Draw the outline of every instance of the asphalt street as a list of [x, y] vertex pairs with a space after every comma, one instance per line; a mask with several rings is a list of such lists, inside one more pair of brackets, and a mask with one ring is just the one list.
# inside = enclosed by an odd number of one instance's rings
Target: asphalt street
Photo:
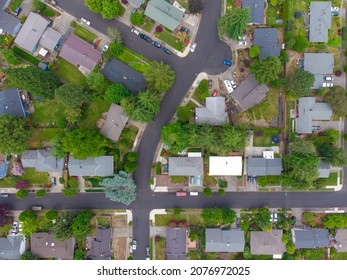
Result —
[[[150, 171], [156, 148], [160, 140], [160, 133], [163, 126], [169, 123], [177, 108], [186, 94], [195, 78], [196, 74], [203, 71], [212, 74], [223, 73], [227, 69], [223, 64], [224, 59], [232, 60], [229, 47], [218, 39], [216, 25], [221, 13], [221, 1], [205, 0], [201, 23], [196, 39], [197, 47], [195, 52], [182, 59], [174, 55], [169, 55], [147, 43], [131, 32], [129, 27], [115, 20], [111, 21], [103, 20], [100, 15], [92, 13], [84, 5], [82, 0], [60, 0], [58, 4], [63, 9], [78, 18], [84, 17], [91, 22], [91, 26], [101, 32], [105, 33], [107, 26], [116, 26], [122, 34], [125, 46], [153, 60], [158, 60], [170, 64], [177, 74], [174, 86], [165, 95], [161, 103], [161, 110], [152, 124], [148, 125], [142, 137], [138, 151], [139, 155], [138, 169], [134, 175], [134, 179], [138, 187], [137, 200], [128, 207], [133, 211], [134, 220], [133, 225], [134, 238], [138, 241], [137, 249], [134, 254], [135, 259], [145, 259], [145, 247], [149, 245], [149, 212], [153, 209], [178, 208], [201, 208], [226, 206], [232, 208], [254, 208], [267, 206], [273, 208], [320, 208], [347, 207], [347, 194], [345, 190], [338, 192], [239, 192], [227, 193], [224, 197], [214, 194], [211, 198], [207, 198], [202, 195], [195, 197], [176, 197], [174, 193], [152, 193], [149, 188]], [[101, 193], [84, 193], [72, 198], [66, 198], [59, 194], [47, 194], [44, 199], [35, 199], [34, 194], [23, 200], [17, 200], [13, 194], [5, 202], [10, 205], [11, 209], [28, 209], [34, 205], [41, 205], [48, 209], [126, 209], [124, 205], [110, 201]], [[347, 130], [347, 126], [345, 122], [345, 134]], [[344, 182], [347, 180], [346, 175], [344, 175]], [[345, 150], [347, 146], [345, 141]]]

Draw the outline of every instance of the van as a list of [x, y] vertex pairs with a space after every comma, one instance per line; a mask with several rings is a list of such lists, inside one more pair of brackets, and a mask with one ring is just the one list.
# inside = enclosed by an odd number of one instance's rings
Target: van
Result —
[[181, 191], [177, 191], [176, 194], [176, 196], [187, 196], [187, 192]]
[[190, 192], [190, 196], [198, 196], [199, 193], [197, 192]]
[[234, 90], [230, 81], [228, 80], [224, 80], [223, 83], [228, 92], [228, 93], [232, 93]]
[[40, 211], [44, 208], [41, 206], [32, 206], [31, 209], [33, 211]]

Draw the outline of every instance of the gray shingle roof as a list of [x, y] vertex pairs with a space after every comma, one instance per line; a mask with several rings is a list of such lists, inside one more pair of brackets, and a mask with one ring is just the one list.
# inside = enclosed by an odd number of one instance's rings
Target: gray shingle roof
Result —
[[322, 87], [323, 81], [323, 76], [328, 74], [332, 74], [333, 73], [334, 65], [334, 58], [333, 54], [329, 53], [304, 53], [304, 70], [305, 70], [311, 73], [315, 76], [315, 81], [313, 87], [312, 85], [312, 89], [318, 89]]
[[260, 50], [260, 53], [259, 58], [262, 59], [266, 58], [269, 56], [273, 56], [278, 57], [280, 54], [280, 46], [278, 40], [278, 30], [275, 28], [257, 28], [255, 29], [254, 30], [254, 38], [253, 45], [255, 46], [259, 46]]
[[315, 97], [303, 97], [299, 99], [298, 110], [298, 116], [296, 124], [296, 132], [300, 134], [308, 134], [312, 133], [312, 121], [330, 121], [332, 114], [332, 109], [329, 103], [315, 103]]
[[20, 47], [29, 52], [33, 52], [37, 49], [38, 43], [40, 39], [47, 27], [49, 23], [48, 21], [36, 13], [30, 12], [29, 16], [28, 17], [23, 25], [14, 42]]
[[184, 16], [184, 12], [173, 6], [169, 3], [163, 0], [150, 0], [148, 3], [145, 11], [145, 15], [162, 25], [171, 30], [175, 30], [181, 22], [182, 21]]
[[64, 159], [60, 159], [56, 158], [52, 155], [50, 151], [41, 149], [42, 150], [28, 150], [23, 153], [21, 157], [21, 161], [24, 168], [34, 168], [38, 172], [61, 172], [63, 169], [64, 163]]
[[169, 175], [172, 176], [202, 176], [203, 174], [203, 158], [201, 157], [170, 157], [169, 160]]
[[185, 260], [186, 258], [186, 239], [187, 237], [186, 228], [170, 228], [168, 227], [166, 231], [166, 255], [168, 260]]
[[112, 58], [105, 66], [101, 71], [105, 76], [108, 79], [115, 83], [120, 83], [124, 85], [128, 90], [134, 93], [138, 93], [141, 90], [145, 89], [146, 85], [146, 81], [143, 75], [131, 68], [127, 65], [116, 59]]
[[264, 24], [264, 0], [242, 0], [242, 8], [250, 7], [250, 15], [251, 19], [247, 22], [249, 23], [262, 24]]
[[128, 0], [129, 3], [134, 6], [138, 8], [139, 7], [146, 1], [143, 0]]
[[54, 51], [62, 36], [59, 32], [49, 27], [48, 27], [43, 34], [40, 40], [39, 44], [46, 49], [52, 52], [53, 51]]
[[92, 45], [73, 34], [71, 34], [64, 44], [59, 54], [59, 56], [74, 65], [79, 67], [80, 66], [90, 71], [92, 71], [97, 64], [101, 59], [100, 51], [96, 50], [93, 45]]
[[258, 255], [266, 255], [283, 254], [286, 250], [285, 244], [282, 241], [283, 230], [272, 230], [271, 232], [255, 231], [251, 231], [251, 237], [250, 242], [251, 254]]
[[23, 235], [9, 235], [5, 238], [0, 238], [0, 260], [18, 260], [25, 250], [25, 240]]
[[17, 35], [22, 25], [19, 19], [8, 13], [4, 11], [8, 6], [10, 2], [11, 1], [5, 0], [0, 0], [0, 29], [1, 29], [6, 33], [10, 34], [13, 36]]
[[222, 125], [228, 122], [228, 116], [226, 112], [225, 97], [207, 97], [206, 100], [206, 107], [202, 107], [196, 108], [196, 123], [199, 124]]
[[128, 116], [124, 113], [123, 108], [118, 105], [112, 103], [107, 113], [105, 123], [100, 132], [103, 135], [109, 139], [116, 142], [119, 138], [128, 120]]
[[330, 164], [327, 163], [321, 160], [319, 163], [318, 167], [319, 177], [320, 178], [328, 178], [330, 174], [331, 170]]
[[264, 100], [269, 89], [266, 85], [259, 85], [259, 84], [256, 80], [253, 75], [251, 75], [243, 81], [231, 94], [231, 96], [243, 112], [259, 103]]
[[33, 233], [31, 237], [31, 250], [32, 254], [40, 258], [46, 259], [51, 258], [70, 260], [72, 260], [74, 255], [74, 248], [75, 242], [74, 238], [72, 238], [62, 241], [55, 240], [53, 236], [49, 233], [45, 232], [41, 232], [37, 233]]
[[280, 158], [269, 159], [261, 158], [248, 158], [247, 161], [247, 175], [252, 176], [260, 176], [277, 175], [281, 175], [282, 171], [282, 159]]
[[207, 252], [243, 252], [244, 250], [245, 241], [244, 236], [244, 231], [235, 229], [229, 230], [222, 230], [219, 228], [205, 228], [206, 243], [205, 250]]
[[70, 156], [68, 164], [68, 168], [70, 176], [99, 176], [103, 177], [112, 176], [114, 173], [114, 163], [113, 156], [102, 156], [95, 158], [88, 158], [85, 160], [77, 160]]
[[328, 42], [328, 31], [331, 27], [331, 2], [326, 2], [320, 1], [322, 2], [311, 2], [310, 5], [310, 22], [309, 41], [312, 42]]
[[335, 246], [337, 252], [347, 252], [347, 229], [336, 229], [335, 238], [336, 243]]
[[26, 117], [26, 113], [21, 99], [20, 94], [17, 88], [11, 88], [9, 89], [1, 90], [0, 93], [0, 115], [13, 115], [19, 117]]
[[324, 229], [318, 229], [306, 230], [296, 229], [294, 230], [293, 231], [293, 240], [296, 249], [306, 248], [307, 249], [319, 248], [324, 247], [328, 247], [330, 243], [329, 232], [328, 230]]
[[112, 229], [110, 228], [102, 228], [98, 227], [96, 231], [96, 237], [91, 240], [90, 241], [89, 247], [86, 255], [86, 259], [95, 260], [111, 260], [112, 254], [111, 247], [112, 233]]

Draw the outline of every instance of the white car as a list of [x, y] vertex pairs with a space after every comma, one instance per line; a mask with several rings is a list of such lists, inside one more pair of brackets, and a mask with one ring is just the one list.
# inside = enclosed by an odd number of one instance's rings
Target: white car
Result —
[[325, 81], [333, 81], [333, 77], [329, 76], [327, 76], [323, 79], [325, 79]]
[[132, 247], [133, 250], [136, 250], [137, 246], [137, 240], [133, 240]]
[[331, 7], [331, 11], [339, 11], [341, 9], [338, 7]]
[[333, 83], [323, 83], [322, 87], [333, 87]]
[[109, 46], [107, 45], [105, 45], [102, 50], [102, 52], [106, 52], [108, 50]]
[[84, 18], [81, 18], [81, 23], [83, 23], [89, 26], [90, 24], [90, 22]]
[[136, 34], [137, 35], [141, 34], [138, 32], [140, 31], [135, 30], [137, 29], [132, 28], [131, 31], [132, 32]]
[[244, 36], [239, 36], [238, 39], [241, 40], [245, 40], [247, 38]]
[[245, 41], [241, 41], [237, 44], [240, 46], [246, 46], [247, 44], [247, 42]]
[[197, 44], [195, 43], [193, 43], [190, 49], [191, 52], [194, 52], [196, 48]]
[[22, 224], [24, 223], [20, 222], [19, 223], [19, 232], [22, 232]]
[[277, 222], [278, 217], [277, 213], [273, 213], [273, 221], [276, 222]]
[[232, 93], [234, 90], [230, 81], [228, 80], [224, 80], [223, 83], [228, 92], [228, 93]]
[[236, 87], [237, 87], [234, 81], [232, 80], [230, 80], [231, 85], [234, 90]]
[[12, 233], [17, 233], [18, 231], [18, 222], [14, 222], [11, 230]]

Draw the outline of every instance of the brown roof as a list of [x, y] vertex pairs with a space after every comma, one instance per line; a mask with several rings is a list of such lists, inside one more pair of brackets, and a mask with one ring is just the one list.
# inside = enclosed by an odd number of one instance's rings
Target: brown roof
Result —
[[120, 106], [115, 104], [111, 104], [111, 105], [108, 112], [107, 112], [105, 124], [101, 130], [101, 134], [113, 141], [118, 141], [122, 131], [124, 128], [128, 120], [128, 117]]
[[282, 241], [283, 230], [273, 230], [270, 232], [256, 231], [252, 231], [251, 233], [250, 246], [251, 250], [251, 254], [258, 255], [268, 255], [281, 254], [285, 252], [286, 250], [285, 245]]
[[36, 233], [32, 234], [31, 239], [31, 250], [32, 254], [40, 258], [46, 259], [48, 258], [65, 259], [69, 260], [73, 259], [74, 253], [74, 246], [75, 242], [73, 238], [68, 239], [64, 241], [59, 241], [55, 240], [51, 234], [45, 232]]
[[81, 66], [91, 71], [93, 70], [96, 65], [101, 59], [101, 55], [99, 51], [94, 48], [94, 46], [81, 39], [73, 34], [72, 33], [64, 44], [60, 52], [59, 56], [63, 58], [72, 64], [76, 66]]

